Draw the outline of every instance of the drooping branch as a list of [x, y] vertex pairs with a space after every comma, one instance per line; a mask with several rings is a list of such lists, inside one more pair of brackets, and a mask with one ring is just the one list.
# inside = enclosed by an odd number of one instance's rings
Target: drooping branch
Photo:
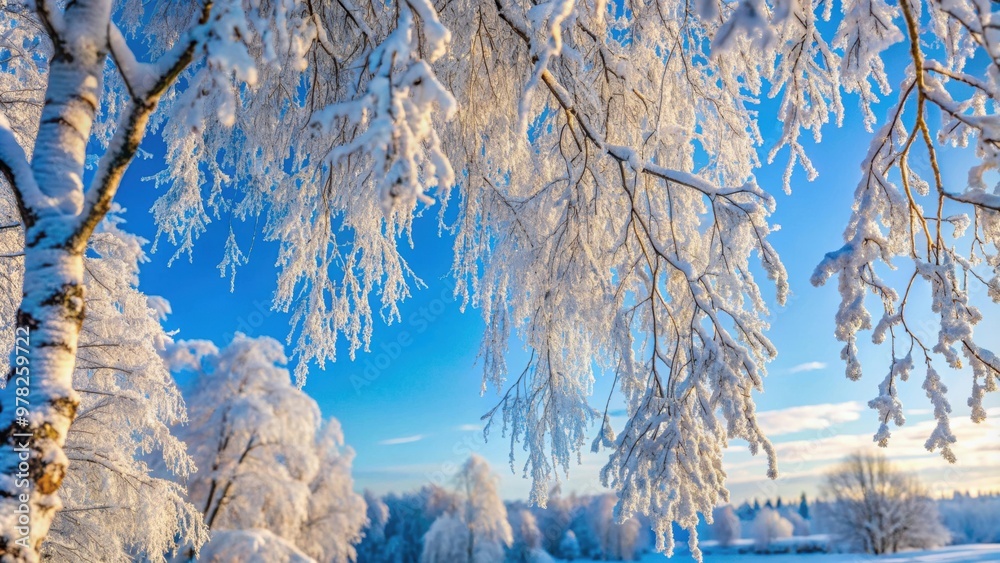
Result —
[[155, 110], [160, 98], [193, 60], [206, 32], [204, 28], [211, 14], [212, 1], [205, 1], [198, 23], [154, 64], [139, 63], [116, 25], [109, 22], [109, 49], [115, 61], [120, 74], [131, 96], [130, 104], [105, 152], [99, 162], [97, 171], [86, 194], [85, 204], [71, 242], [74, 248], [82, 249], [98, 224], [108, 212], [125, 172], [135, 155], [146, 132], [149, 119]]

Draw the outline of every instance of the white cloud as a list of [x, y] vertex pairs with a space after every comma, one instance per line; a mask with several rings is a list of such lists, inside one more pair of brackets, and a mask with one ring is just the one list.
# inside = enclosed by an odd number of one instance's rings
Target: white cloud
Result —
[[454, 428], [458, 431], [465, 432], [483, 432], [483, 425], [479, 424], [462, 424]]
[[860, 402], [833, 403], [792, 407], [784, 409], [761, 412], [757, 414], [757, 420], [766, 435], [770, 437], [808, 430], [821, 430], [836, 424], [858, 420], [862, 411], [865, 407]]
[[[933, 419], [909, 423], [900, 428], [893, 428], [888, 448], [878, 448], [871, 439], [878, 424], [873, 422], [871, 431], [857, 434], [839, 434], [832, 430], [819, 430], [814, 437], [774, 443], [779, 465], [779, 476], [776, 482], [765, 479], [766, 461], [763, 456], [749, 457], [737, 448], [729, 451], [724, 466], [728, 474], [727, 482], [731, 485], [742, 485], [741, 493], [751, 496], [777, 488], [788, 489], [786, 493], [794, 492], [795, 488], [818, 482], [826, 472], [848, 455], [859, 450], [884, 453], [902, 469], [917, 473], [928, 486], [937, 493], [958, 490], [979, 490], [996, 489], [995, 467], [1000, 464], [1000, 452], [996, 440], [1000, 408], [988, 408], [987, 420], [976, 425], [966, 416], [952, 414], [951, 426], [959, 441], [952, 447], [959, 461], [954, 465], [948, 464], [937, 452], [931, 453], [924, 448], [925, 442], [937, 423]], [[784, 415], [797, 409], [815, 410], [838, 405], [814, 405], [770, 412]], [[761, 412], [758, 417], [770, 414]]]
[[825, 369], [827, 366], [827, 364], [823, 362], [813, 361], [796, 365], [789, 369], [789, 373], [796, 373], [820, 370]]
[[386, 439], [378, 442], [379, 445], [395, 445], [411, 443], [417, 442], [422, 440], [427, 436], [423, 435], [412, 435], [414, 436], [409, 436]]

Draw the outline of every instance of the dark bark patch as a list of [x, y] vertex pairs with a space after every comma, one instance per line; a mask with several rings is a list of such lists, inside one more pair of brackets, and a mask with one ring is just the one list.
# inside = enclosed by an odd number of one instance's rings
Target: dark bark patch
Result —
[[19, 327], [25, 327], [30, 330], [34, 330], [38, 329], [39, 325], [38, 320], [34, 318], [31, 314], [21, 310], [19, 310], [17, 314], [17, 322]]
[[[66, 42], [61, 39], [54, 40], [56, 49], [52, 59], [53, 63], [60, 62], [70, 65], [74, 63], [75, 59], [74, 55], [66, 47]], [[76, 2], [70, 2], [71, 5]], [[49, 103], [47, 99], [45, 103]]]
[[79, 403], [79, 401], [66, 397], [61, 397], [50, 400], [50, 404], [60, 415], [64, 416], [70, 420], [75, 420], [76, 413]]
[[41, 120], [40, 125], [52, 124], [56, 124], [72, 131], [82, 139], [85, 138], [84, 133], [66, 119], [61, 116], [57, 116]]
[[63, 314], [63, 318], [73, 320], [77, 325], [78, 330], [81, 326], [84, 318], [84, 286], [74, 283], [62, 284], [61, 289], [40, 302], [42, 306], [53, 306], [62, 309]]
[[51, 463], [41, 466], [41, 474], [35, 480], [35, 489], [38, 493], [46, 495], [55, 493], [59, 488], [65, 476], [66, 468], [61, 464], [54, 464]]
[[72, 348], [66, 343], [61, 341], [47, 341], [35, 344], [35, 348], [56, 348], [68, 353], [72, 354], [73, 352]]

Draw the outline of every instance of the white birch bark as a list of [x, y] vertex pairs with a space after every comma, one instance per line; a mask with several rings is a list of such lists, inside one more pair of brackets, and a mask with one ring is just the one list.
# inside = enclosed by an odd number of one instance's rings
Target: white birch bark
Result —
[[[30, 163], [5, 118], [0, 117], [0, 168], [15, 191], [25, 235], [23, 291], [17, 321], [20, 333], [30, 335], [21, 350], [16, 350], [12, 368], [0, 407], [0, 561], [38, 561], [41, 545], [61, 504], [57, 493], [69, 464], [62, 448], [80, 400], [71, 385], [84, 309], [83, 256], [90, 234], [108, 211], [123, 174], [136, 151], [160, 96], [192, 59], [197, 43], [190, 34], [154, 65], [138, 65], [111, 21], [112, 0], [77, 0], [61, 10], [51, 2], [39, 0], [36, 13], [53, 45], [44, 103]], [[103, 72], [109, 55], [113, 55], [132, 98], [126, 109], [86, 191], [83, 180], [88, 143], [101, 102]], [[16, 390], [20, 382], [27, 385], [28, 416], [19, 417]], [[30, 510], [30, 525], [20, 526], [18, 509], [24, 503]], [[27, 472], [19, 476], [20, 457], [27, 457]], [[208, 6], [201, 20], [207, 21]]]

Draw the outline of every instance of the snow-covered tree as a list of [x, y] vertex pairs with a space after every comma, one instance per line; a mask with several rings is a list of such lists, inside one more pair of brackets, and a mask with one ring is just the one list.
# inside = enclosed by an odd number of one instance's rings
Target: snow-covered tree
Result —
[[507, 517], [507, 511], [498, 493], [498, 479], [493, 473], [487, 461], [474, 453], [454, 477], [455, 507], [436, 519], [425, 537], [421, 561], [425, 563], [441, 563], [448, 561], [475, 563], [503, 562], [505, 548], [513, 543], [512, 530]]
[[765, 507], [756, 516], [753, 523], [753, 529], [754, 545], [756, 550], [762, 552], [767, 552], [773, 542], [779, 539], [791, 537], [793, 533], [793, 525], [776, 510], [769, 507]]
[[390, 517], [390, 509], [384, 500], [371, 491], [366, 489], [363, 494], [366, 510], [366, 524], [362, 531], [362, 539], [356, 547], [357, 560], [362, 563], [368, 562], [375, 563], [383, 560], [380, 556], [384, 554], [387, 546], [386, 527]]
[[[0, 482], [0, 553], [34, 560], [51, 524], [67, 462], [62, 447], [80, 401], [71, 384], [85, 302], [83, 259], [88, 240], [116, 195], [122, 177], [151, 123], [165, 140], [165, 167], [155, 180], [166, 190], [153, 209], [161, 234], [187, 254], [213, 218], [259, 219], [265, 237], [279, 245], [276, 306], [291, 313], [300, 377], [311, 363], [332, 360], [341, 334], [352, 352], [369, 341], [375, 314], [398, 319], [397, 304], [417, 281], [395, 246], [434, 187], [444, 203], [453, 184], [461, 184], [455, 262], [459, 294], [485, 315], [485, 382], [505, 386], [507, 347], [515, 335], [533, 352], [496, 411], [514, 437], [525, 442], [534, 500], [544, 502], [548, 484], [586, 444], [590, 421], [602, 424], [597, 442], [612, 452], [602, 478], [620, 493], [622, 513], [649, 515], [662, 548], [672, 548], [672, 521], [694, 533], [699, 515], [728, 500], [720, 454], [730, 439], [741, 438], [769, 458], [768, 476], [778, 473], [774, 451], [755, 420], [753, 397], [777, 351], [766, 337], [768, 305], [783, 302], [789, 290], [785, 270], [769, 241], [774, 197], [754, 179], [763, 161], [788, 156], [784, 187], [789, 190], [796, 167], [815, 177], [801, 134], [816, 137], [845, 116], [845, 93], [857, 94], [865, 124], [875, 130], [879, 98], [887, 98], [888, 116], [873, 136], [842, 247], [826, 256], [812, 278], [819, 285], [837, 275], [842, 302], [835, 327], [851, 379], [859, 378], [858, 337], [869, 328], [876, 344], [889, 340], [893, 358], [875, 401], [883, 445], [903, 418], [896, 385], [924, 361], [924, 387], [938, 420], [926, 446], [953, 460], [949, 407], [937, 364], [970, 365], [972, 420], [984, 419], [983, 396], [997, 389], [1000, 360], [974, 337], [983, 314], [969, 296], [978, 286], [1000, 301], [1000, 196], [983, 180], [1000, 162], [995, 136], [1000, 85], [992, 70], [1000, 58], [991, 33], [993, 6], [985, 0], [847, 1], [833, 23], [832, 3], [815, 1], [716, 0], [616, 3], [459, 0], [436, 7], [425, 0], [357, 4], [256, 0], [97, 0], [10, 2], [2, 3], [3, 91], [12, 94], [0, 108], [0, 172], [15, 194], [18, 218], [0, 228], [23, 231], [24, 297], [2, 326], [30, 327], [34, 390], [30, 420], [33, 525], [27, 545], [16, 544], [14, 480]], [[611, 372], [626, 403], [627, 423], [617, 430], [587, 402], [598, 369]], [[977, 158], [966, 185], [947, 186], [938, 162], [944, 145], [974, 146]], [[13, 474], [17, 423], [13, 392], [7, 391], [0, 414], [0, 474]], [[247, 258], [233, 232], [222, 250], [222, 274], [232, 276]], [[779, 140], [763, 154], [760, 118], [782, 122]], [[938, 320], [929, 332], [909, 324], [919, 306]], [[880, 276], [891, 265], [901, 265], [909, 280], [897, 288]], [[763, 95], [776, 98], [777, 115], [767, 115], [756, 103]], [[907, 301], [919, 285], [931, 289], [927, 305]], [[903, 61], [887, 57], [889, 46], [906, 41]], [[875, 321], [864, 299], [870, 290], [879, 297]], [[759, 276], [774, 284], [773, 300], [765, 298]], [[902, 78], [896, 98], [889, 97], [897, 73]], [[926, 158], [927, 172], [910, 165]]]
[[502, 558], [503, 549], [512, 543], [512, 533], [505, 507], [499, 493], [499, 480], [485, 459], [473, 453], [456, 475], [454, 488], [458, 501], [456, 513], [468, 530], [468, 542], [471, 553], [501, 553]]
[[572, 561], [580, 557], [581, 553], [579, 543], [574, 532], [571, 530], [567, 530], [559, 545], [559, 549], [558, 553], [561, 558], [570, 561]]
[[804, 492], [801, 494], [800, 501], [798, 507], [798, 514], [804, 519], [808, 520], [810, 517], [810, 511], [809, 506], [806, 495]]
[[469, 531], [463, 522], [455, 515], [449, 513], [439, 517], [434, 521], [423, 540], [423, 548], [420, 561], [424, 563], [475, 562], [469, 546]]
[[947, 544], [950, 535], [941, 524], [936, 505], [916, 478], [900, 471], [882, 455], [858, 453], [852, 455], [826, 477], [823, 487], [827, 502], [822, 506], [832, 531], [838, 539], [854, 550], [876, 554], [894, 553], [906, 549], [928, 549]]
[[943, 525], [949, 530], [952, 543], [1000, 543], [1000, 497], [994, 496], [983, 496], [971, 497], [967, 495], [956, 495], [950, 499], [939, 501], [938, 505]]
[[605, 560], [634, 560], [638, 553], [641, 528], [639, 521], [632, 516], [620, 521], [615, 509], [617, 501], [614, 494], [605, 494], [594, 497], [587, 508], [587, 522], [598, 544], [597, 556]]
[[755, 510], [751, 504], [747, 501], [744, 501], [735, 511], [737, 515], [741, 521], [752, 521], [755, 514]]
[[730, 546], [741, 537], [741, 524], [739, 518], [731, 505], [728, 504], [724, 506], [716, 508], [713, 512], [712, 537], [722, 546]]
[[[130, 2], [126, 9], [109, 0], [88, 0], [64, 3], [42, 0], [34, 2], [3, 2], [0, 25], [6, 62], [2, 76], [3, 90], [14, 95], [0, 113], [0, 171], [17, 204], [18, 220], [2, 227], [23, 231], [23, 275], [16, 321], [18, 330], [30, 332], [20, 355], [30, 363], [31, 408], [26, 416], [18, 413], [13, 386], [3, 394], [0, 415], [0, 472], [7, 477], [15, 474], [18, 461], [14, 433], [31, 433], [29, 463], [31, 527], [26, 537], [15, 529], [19, 491], [14, 478], [3, 478], [0, 499], [0, 555], [11, 559], [35, 561], [61, 502], [56, 494], [66, 475], [68, 458], [63, 448], [69, 428], [79, 410], [80, 396], [73, 388], [73, 376], [85, 310], [85, 253], [92, 234], [109, 210], [126, 169], [136, 152], [160, 100], [193, 59], [208, 54], [209, 63], [227, 79], [241, 53], [235, 46], [233, 12], [223, 4], [213, 15], [209, 5], [193, 2], [165, 9], [173, 18], [142, 17], [139, 2]], [[149, 63], [139, 63], [123, 35], [146, 21], [154, 21], [145, 37], [157, 39], [148, 50], [156, 59]], [[111, 21], [112, 12], [123, 12], [122, 28]], [[5, 309], [6, 327], [16, 313]]]
[[[0, 257], [0, 310], [0, 371], [3, 375], [2, 379], [5, 383], [9, 377], [10, 363], [11, 357], [6, 353], [14, 348], [16, 323], [16, 314], [12, 313], [17, 310], [21, 297], [19, 290], [22, 286], [23, 278], [23, 264], [21, 255], [24, 247], [23, 233], [19, 226], [19, 212], [14, 194], [10, 190], [4, 189], [4, 181], [0, 174]], [[0, 73], [0, 81], [4, 80]]]
[[797, 511], [786, 508], [778, 511], [781, 516], [792, 524], [792, 535], [797, 536], [808, 536], [811, 532], [811, 527], [808, 520], [804, 519]]
[[[2, 474], [16, 474], [15, 429], [31, 433], [31, 534], [22, 539], [15, 530], [18, 493], [14, 479], [4, 479], [0, 505], [0, 554], [34, 561], [60, 505], [57, 495], [68, 464], [62, 447], [81, 400], [71, 385], [85, 303], [84, 254], [93, 231], [110, 208], [124, 174], [150, 126], [158, 127], [166, 145], [166, 166], [157, 183], [170, 186], [153, 211], [162, 231], [185, 252], [213, 217], [225, 212], [241, 217], [263, 213], [262, 198], [267, 192], [268, 237], [284, 241], [276, 304], [292, 311], [295, 324], [304, 328], [298, 347], [300, 377], [310, 359], [332, 359], [337, 334], [346, 333], [353, 351], [371, 334], [369, 297], [378, 286], [388, 317], [408, 291], [408, 269], [394, 248], [394, 238], [409, 227], [413, 207], [429, 184], [451, 185], [454, 178], [432, 125], [435, 113], [453, 114], [454, 102], [427, 65], [443, 54], [449, 35], [427, 1], [359, 8], [288, 1], [194, 0], [149, 3], [141, 0], [11, 1], [0, 3], [0, 34], [5, 63], [0, 76], [5, 97], [0, 114], [0, 173], [17, 200], [17, 217], [0, 228], [23, 232], [23, 300], [3, 304], [19, 308], [3, 311], [6, 340], [14, 326], [32, 331], [26, 351], [32, 365], [32, 410], [25, 424], [18, 424], [13, 391], [4, 393], [0, 422]], [[233, 237], [225, 247], [223, 271], [241, 264], [245, 258]], [[362, 176], [365, 189], [331, 192]], [[223, 186], [243, 190], [238, 198], [221, 197]], [[333, 264], [344, 265], [340, 282], [330, 280]], [[352, 232], [353, 244], [336, 244], [339, 233]]]
[[560, 554], [561, 543], [570, 527], [572, 521], [575, 497], [563, 497], [559, 488], [550, 491], [548, 501], [544, 509], [536, 512], [537, 522], [542, 535], [542, 547], [548, 552], [554, 554]]
[[354, 492], [351, 471], [354, 455], [353, 449], [344, 446], [344, 435], [339, 421], [331, 417], [318, 432], [314, 446], [320, 459], [318, 468], [309, 485], [309, 494], [307, 516], [294, 540], [296, 545], [316, 560], [328, 562], [347, 562], [356, 560], [356, 544], [360, 542], [362, 527], [367, 523], [366, 502], [363, 497]]
[[265, 529], [294, 545], [303, 552], [320, 560], [340, 562], [352, 560], [367, 516], [363, 497], [354, 492], [350, 470], [354, 452], [344, 445], [340, 424], [331, 419], [323, 427], [317, 403], [293, 384], [290, 373], [280, 366], [286, 361], [281, 344], [269, 337], [251, 338], [239, 335], [221, 351], [206, 341], [181, 341], [167, 352], [173, 370], [192, 369], [198, 374], [188, 395], [190, 423], [181, 430], [199, 470], [189, 480], [189, 499], [199, 508], [210, 531]]
[[[169, 311], [169, 304], [160, 298], [148, 297], [137, 290], [139, 264], [147, 259], [142, 249], [146, 241], [119, 229], [120, 217], [110, 214], [92, 237], [84, 265], [88, 312], [81, 329], [78, 357], [72, 383], [82, 397], [64, 451], [71, 462], [63, 486], [63, 509], [54, 518], [48, 541], [43, 546], [42, 557], [55, 561], [86, 560], [116, 561], [159, 560], [179, 543], [200, 546], [206, 538], [200, 511], [186, 501], [186, 490], [181, 484], [195, 467], [180, 440], [171, 433], [170, 427], [187, 420], [181, 394], [160, 355], [172, 341], [160, 323]], [[158, 476], [153, 469], [162, 466], [167, 474]]]
[[529, 510], [525, 508], [516, 508], [512, 509], [508, 507], [509, 520], [512, 530], [512, 536], [513, 540], [507, 552], [507, 560], [512, 562], [531, 563], [539, 558], [538, 552], [545, 552], [542, 548], [542, 535], [535, 515]]
[[[769, 241], [773, 198], [754, 181], [763, 141], [756, 97], [775, 97], [782, 131], [765, 158], [787, 156], [786, 191], [797, 168], [815, 178], [801, 135], [819, 139], [826, 125], [843, 121], [846, 93], [858, 94], [865, 123], [873, 128], [878, 100], [891, 92], [889, 70], [903, 78], [898, 98], [888, 101], [890, 119], [874, 134], [843, 247], [825, 257], [811, 280], [818, 285], [838, 275], [843, 304], [835, 327], [852, 380], [861, 375], [856, 346], [860, 331], [872, 328], [876, 344], [892, 338], [897, 357], [872, 406], [883, 420], [903, 424], [895, 386], [921, 358], [928, 365], [924, 385], [939, 423], [926, 444], [951, 459], [947, 399], [934, 363], [972, 364], [974, 420], [983, 419], [982, 395], [997, 389], [1000, 361], [973, 336], [982, 314], [969, 301], [969, 287], [985, 287], [993, 301], [999, 299], [1000, 197], [980, 179], [1000, 162], [992, 131], [1000, 124], [993, 102], [998, 85], [987, 65], [965, 65], [975, 55], [1000, 60], [986, 29], [993, 6], [978, 0], [887, 3], [880, 0], [845, 3], [835, 22], [829, 2], [708, 1], [630, 3], [622, 9], [600, 2], [497, 2], [495, 7], [449, 4], [440, 17], [453, 32], [455, 64], [440, 65], [439, 77], [452, 87], [460, 108], [475, 104], [474, 118], [459, 112], [457, 142], [444, 138], [451, 161], [465, 172], [455, 267], [488, 323], [482, 350], [487, 380], [500, 387], [510, 373], [516, 376], [494, 413], [500, 423], [529, 448], [524, 468], [534, 481], [533, 498], [542, 502], [555, 465], [569, 466], [592, 419], [602, 425], [594, 447], [610, 447], [611, 457], [601, 477], [619, 492], [624, 515], [642, 511], [651, 517], [662, 548], [672, 549], [672, 520], [694, 533], [699, 516], [727, 499], [720, 450], [733, 438], [743, 438], [769, 458], [768, 476], [778, 473], [773, 449], [756, 423], [752, 397], [776, 351], [766, 336], [768, 304], [783, 302], [788, 289], [785, 271]], [[972, 169], [972, 186], [945, 186], [937, 162], [942, 145], [974, 144], [983, 162]], [[627, 405], [628, 421], [619, 429], [586, 402], [597, 370], [612, 374]], [[935, 325], [926, 337], [905, 322], [904, 301], [918, 283], [932, 288]], [[505, 355], [513, 334], [533, 352], [524, 366], [509, 370]], [[879, 276], [899, 258], [912, 273], [911, 283], [895, 289]], [[871, 320], [865, 298], [870, 289], [878, 295], [882, 319]], [[890, 59], [886, 50], [903, 40], [912, 47], [903, 58]], [[930, 174], [916, 172], [910, 159], [928, 158]], [[773, 300], [757, 282], [762, 275], [774, 284]], [[974, 245], [956, 244], [967, 226]], [[931, 114], [940, 111], [943, 127], [935, 131]], [[519, 129], [490, 127], [498, 122], [519, 124]]]

